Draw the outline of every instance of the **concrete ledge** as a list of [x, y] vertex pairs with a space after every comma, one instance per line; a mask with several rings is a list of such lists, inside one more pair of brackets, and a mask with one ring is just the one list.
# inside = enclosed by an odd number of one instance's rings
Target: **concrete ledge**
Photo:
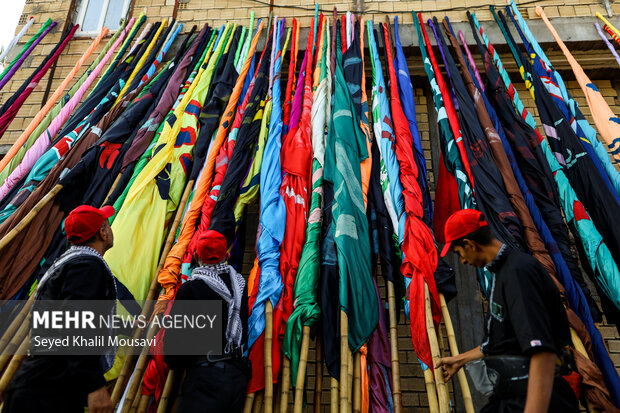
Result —
[[5, 155], [6, 155], [12, 146], [12, 144], [0, 144], [0, 159]]
[[[577, 17], [573, 18], [556, 18], [550, 20], [560, 37], [566, 44], [585, 43], [595, 42], [600, 44], [601, 49], [605, 46], [594, 26], [594, 22], [601, 21], [595, 17]], [[550, 31], [541, 19], [525, 20], [537, 41], [543, 46], [556, 43]], [[489, 38], [494, 45], [507, 45], [504, 37], [499, 27], [495, 21], [483, 21], [479, 22]], [[417, 47], [418, 43], [415, 27], [411, 24], [399, 26], [402, 45]], [[469, 22], [450, 22], [455, 32], [462, 31], [468, 44], [475, 44]], [[521, 43], [520, 38], [510, 19], [506, 16], [512, 34], [516, 42]], [[620, 28], [620, 17], [607, 19], [615, 26]], [[433, 17], [429, 15], [422, 15], [426, 20]], [[430, 36], [432, 44], [436, 44], [434, 37]], [[442, 16], [437, 15], [440, 25]]]
[[[568, 45], [571, 50], [588, 50], [593, 49], [608, 50], [599, 36], [594, 26], [594, 22], [601, 20], [594, 17], [555, 18], [550, 20], [563, 41]], [[532, 20], [526, 20], [529, 27], [538, 42], [545, 50], [550, 47], [558, 50], [557, 44], [541, 18]], [[411, 23], [398, 25], [401, 42], [404, 48], [415, 55], [420, 55], [419, 46], [415, 26]], [[487, 35], [493, 44], [500, 51], [509, 50], [504, 37], [495, 21], [482, 21], [481, 24]], [[462, 31], [469, 45], [476, 47], [469, 22], [450, 22], [455, 32]], [[300, 29], [299, 53], [303, 55], [310, 28], [304, 27]], [[185, 36], [178, 36], [166, 57], [173, 56], [176, 49], [182, 42]], [[257, 51], [263, 50], [268, 33], [265, 28], [257, 45]], [[509, 21], [511, 32], [517, 43], [521, 44], [521, 40], [511, 21]], [[620, 28], [620, 15], [608, 19], [613, 25]], [[437, 45], [433, 35], [429, 32], [429, 37], [432, 45]], [[430, 13], [422, 14], [425, 20], [434, 16]], [[442, 15], [436, 15], [441, 25]], [[373, 22], [377, 25], [385, 20]], [[393, 29], [393, 17], [390, 16]]]
[[[602, 23], [597, 17], [557, 18], [550, 20], [562, 40], [568, 45], [575, 46], [581, 44], [585, 46], [595, 43], [595, 48], [606, 48], [594, 26], [594, 22]], [[526, 20], [528, 26], [541, 46], [557, 44], [542, 19]], [[415, 26], [410, 23], [399, 25], [399, 32], [402, 45], [406, 48], [419, 49]], [[495, 21], [480, 21], [482, 27], [493, 44], [498, 46], [507, 45], [499, 27]], [[475, 45], [474, 40], [469, 22], [450, 22], [455, 32], [462, 31], [468, 44]], [[301, 28], [300, 33], [300, 45], [307, 41], [309, 28]], [[517, 42], [521, 43], [520, 38], [511, 21], [508, 21], [513, 36]], [[607, 18], [616, 28], [620, 27], [620, 16]], [[425, 20], [434, 16], [429, 13], [422, 13]], [[436, 45], [433, 34], [428, 33], [432, 44]], [[436, 16], [440, 23], [444, 16], [437, 14]], [[376, 25], [386, 20], [374, 21]], [[261, 39], [261, 49], [265, 39]], [[393, 17], [391, 21], [393, 28]]]

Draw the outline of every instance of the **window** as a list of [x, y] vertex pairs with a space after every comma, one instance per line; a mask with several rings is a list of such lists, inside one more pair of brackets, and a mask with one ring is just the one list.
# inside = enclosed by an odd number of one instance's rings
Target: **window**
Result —
[[125, 17], [131, 0], [81, 0], [77, 12], [77, 18], [76, 23], [80, 23], [79, 33], [86, 34], [98, 34], [103, 27], [108, 27], [111, 32], [117, 30], [120, 26], [121, 20]]

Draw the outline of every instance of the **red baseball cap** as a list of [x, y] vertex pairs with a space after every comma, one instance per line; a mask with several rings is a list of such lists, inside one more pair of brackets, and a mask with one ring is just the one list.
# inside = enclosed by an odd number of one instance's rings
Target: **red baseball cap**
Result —
[[221, 262], [225, 260], [227, 256], [227, 242], [225, 236], [214, 230], [208, 230], [199, 236], [196, 248], [196, 252], [201, 261], [208, 264], [213, 264]]
[[87, 205], [81, 205], [71, 211], [65, 220], [65, 231], [68, 241], [74, 244], [80, 244], [85, 242], [95, 235], [95, 234], [102, 226], [105, 220], [114, 215], [115, 211], [112, 206], [105, 206], [100, 209]]
[[485, 215], [481, 212], [473, 209], [462, 209], [452, 214], [445, 222], [444, 232], [446, 243], [443, 248], [440, 255], [445, 256], [450, 249], [452, 241], [462, 238], [483, 227], [488, 226]]

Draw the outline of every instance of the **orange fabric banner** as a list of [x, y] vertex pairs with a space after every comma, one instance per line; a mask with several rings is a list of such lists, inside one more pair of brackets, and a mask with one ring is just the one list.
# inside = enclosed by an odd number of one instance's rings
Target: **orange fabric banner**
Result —
[[205, 199], [211, 188], [216, 158], [220, 148], [224, 142], [231, 124], [246, 76], [250, 68], [251, 58], [254, 54], [258, 40], [265, 24], [261, 22], [251, 43], [249, 52], [231, 95], [227, 106], [221, 119], [214, 142], [207, 158], [206, 165], [183, 223], [180, 235], [176, 243], [172, 248], [167, 257], [164, 266], [158, 275], [158, 281], [164, 290], [164, 293], [160, 295], [159, 300], [169, 300], [173, 299], [176, 286], [180, 277], [180, 267], [183, 257], [192, 238], [201, 209]]

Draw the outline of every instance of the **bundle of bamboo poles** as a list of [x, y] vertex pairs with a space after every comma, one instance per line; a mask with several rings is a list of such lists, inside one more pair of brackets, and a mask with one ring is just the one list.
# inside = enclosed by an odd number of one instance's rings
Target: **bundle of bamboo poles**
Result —
[[[0, 394], [4, 394], [9, 384], [24, 358], [29, 344], [30, 320], [29, 313], [34, 301], [34, 292], [11, 323], [0, 339], [0, 371], [3, 371], [0, 381]], [[14, 238], [25, 229], [47, 203], [53, 200], [63, 187], [59, 183], [44, 197], [37, 204], [17, 225], [0, 240], [0, 252]], [[128, 389], [122, 411], [129, 411], [134, 400], [137, 392], [141, 386], [144, 371], [148, 353], [148, 347], [143, 347]], [[184, 193], [169, 231], [161, 256], [158, 270], [162, 267], [165, 259], [173, 244], [176, 231], [180, 223], [184, 208], [195, 181], [188, 181]], [[125, 386], [125, 381], [132, 366], [132, 357], [126, 356], [119, 376], [114, 386], [111, 398], [114, 405], [118, 403]], [[142, 317], [151, 314], [153, 310], [149, 304], [156, 296], [159, 290], [156, 276], [154, 278], [148, 292], [146, 303], [142, 310]], [[140, 337], [143, 331], [137, 327], [133, 334], [134, 339]], [[152, 338], [156, 332], [152, 327], [147, 333], [147, 338]], [[113, 192], [119, 180], [119, 174], [108, 194]], [[144, 406], [142, 411], [146, 411], [146, 404]], [[135, 378], [140, 376], [140, 382]]]
[[[361, 412], [361, 385], [360, 352], [352, 354], [348, 346], [348, 318], [342, 310], [340, 315], [341, 357], [341, 381], [331, 378], [330, 412]], [[265, 388], [263, 392], [252, 393], [247, 396], [244, 413], [261, 412], [273, 412], [274, 408], [283, 413], [289, 411], [288, 398], [290, 382], [289, 361], [284, 355], [280, 391], [274, 404], [274, 394], [271, 357], [272, 335], [270, 328], [272, 316], [271, 304], [267, 302], [264, 358], [265, 356]], [[393, 282], [388, 282], [387, 289], [389, 312], [389, 329], [391, 353], [394, 411], [399, 413], [403, 411], [400, 381], [400, 363], [398, 351], [396, 301]], [[442, 370], [429, 368], [424, 371], [430, 412], [449, 412], [451, 408], [448, 386], [444, 381]], [[293, 413], [302, 413], [304, 398], [304, 389], [310, 342], [310, 327], [304, 326], [299, 361], [298, 375], [295, 379], [295, 385]], [[443, 342], [441, 331], [436, 331], [432, 319], [428, 287], [425, 285], [425, 312], [427, 324], [427, 333], [429, 338], [434, 365], [441, 356], [441, 346]], [[315, 413], [321, 411], [321, 397], [323, 381], [322, 348], [320, 337], [317, 337], [315, 350], [316, 354], [316, 379], [313, 399]], [[454, 330], [444, 297], [440, 293], [441, 309], [447, 335], [450, 354], [454, 356], [459, 354]], [[470, 390], [464, 371], [460, 370], [457, 377], [462, 394], [464, 408], [467, 413], [474, 413], [474, 408]]]
[[[352, 354], [348, 346], [348, 320], [345, 312], [341, 311], [341, 381], [331, 378], [330, 412], [361, 412], [360, 352]], [[266, 310], [266, 332], [264, 353], [265, 389], [261, 393], [248, 395], [244, 412], [259, 412], [272, 413], [275, 409], [282, 413], [289, 411], [289, 395], [291, 382], [289, 361], [284, 355], [282, 373], [274, 403], [274, 392], [272, 372], [272, 324], [273, 310], [269, 301]], [[17, 315], [0, 340], [0, 371], [4, 371], [0, 379], [0, 393], [4, 392], [25, 356], [29, 341], [29, 331], [30, 325], [28, 315], [32, 305], [34, 294]], [[134, 365], [134, 357], [126, 356], [119, 375], [114, 385], [111, 397], [115, 406], [124, 395], [120, 412], [146, 412], [149, 400], [147, 396], [139, 397], [145, 372], [149, 349], [145, 346]], [[396, 413], [402, 412], [402, 395], [400, 383], [400, 364], [398, 351], [396, 301], [393, 283], [387, 282], [392, 375], [392, 396]], [[440, 370], [425, 369], [424, 376], [431, 413], [450, 411], [449, 391]], [[310, 341], [310, 327], [306, 326], [303, 330], [297, 377], [293, 378], [295, 385], [293, 412], [298, 413], [302, 412]], [[161, 256], [158, 271], [174, 243], [174, 235], [180, 223], [184, 208], [194, 183], [190, 181], [187, 185], [168, 234]], [[27, 226], [41, 209], [63, 188], [58, 184], [13, 230], [0, 240], [0, 250]], [[434, 364], [441, 356], [440, 350], [441, 334], [435, 329], [432, 319], [429, 294], [426, 286], [425, 291], [425, 301], [427, 328]], [[318, 337], [316, 348], [317, 377], [313, 399], [315, 412], [320, 411], [323, 378], [321, 341]], [[458, 354], [454, 331], [443, 295], [440, 295], [442, 313], [446, 329], [451, 355]], [[174, 371], [170, 371], [157, 410], [163, 413], [174, 398], [173, 392], [175, 379]], [[461, 370], [457, 375], [463, 396], [463, 402], [467, 413], [472, 413], [474, 409], [465, 373]], [[156, 276], [150, 286], [147, 302], [155, 298], [159, 290]], [[148, 304], [142, 310], [142, 315], [151, 315], [153, 310]], [[158, 332], [153, 327], [146, 332], [146, 338], [151, 338]], [[141, 337], [145, 332], [137, 328], [132, 338]]]

